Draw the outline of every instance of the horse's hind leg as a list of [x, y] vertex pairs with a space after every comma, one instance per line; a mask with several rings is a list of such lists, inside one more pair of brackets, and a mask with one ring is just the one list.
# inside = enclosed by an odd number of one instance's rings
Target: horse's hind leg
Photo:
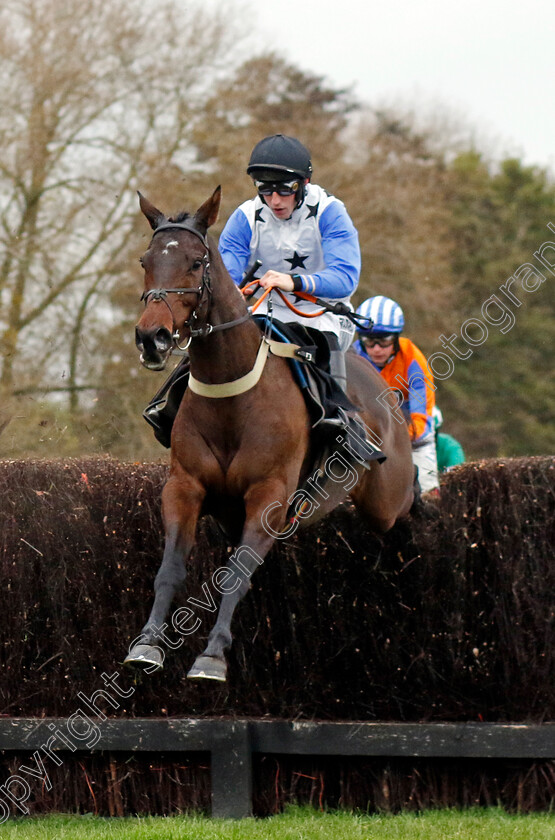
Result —
[[165, 629], [165, 623], [174, 595], [183, 584], [186, 576], [185, 563], [193, 547], [197, 522], [204, 496], [204, 492], [200, 485], [189, 477], [172, 475], [165, 486], [162, 495], [162, 510], [165, 529], [165, 547], [162, 561], [154, 582], [155, 597], [153, 606], [148, 620], [137, 640], [133, 643], [123, 664], [144, 669], [149, 673], [163, 666], [164, 653], [157, 644]]
[[[231, 623], [236, 606], [250, 588], [250, 578], [255, 570], [262, 564], [275, 539], [270, 531], [279, 532], [283, 527], [285, 514], [287, 507], [285, 503], [286, 493], [283, 484], [273, 481], [270, 486], [267, 481], [264, 487], [258, 485], [250, 489], [245, 498], [246, 518], [240, 544], [226, 567], [226, 573], [222, 572], [221, 585], [222, 598], [216, 622], [209, 636], [207, 648], [196, 660], [188, 675], [189, 679], [206, 679], [225, 681], [226, 673], [225, 649], [232, 644]], [[274, 516], [270, 516], [268, 521], [269, 529], [265, 530], [263, 513], [274, 502], [280, 503], [276, 508], [281, 512]]]

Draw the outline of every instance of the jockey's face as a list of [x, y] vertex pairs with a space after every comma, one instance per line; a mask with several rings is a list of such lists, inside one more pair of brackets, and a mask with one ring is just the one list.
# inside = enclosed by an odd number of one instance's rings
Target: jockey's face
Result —
[[296, 204], [296, 195], [280, 195], [276, 192], [274, 192], [270, 195], [265, 195], [264, 198], [265, 202], [277, 218], [282, 219], [289, 219], [294, 211]]
[[366, 352], [374, 364], [379, 367], [383, 367], [389, 359], [393, 352], [394, 339], [392, 335], [382, 339], [377, 339], [369, 337], [363, 337], [362, 342]]

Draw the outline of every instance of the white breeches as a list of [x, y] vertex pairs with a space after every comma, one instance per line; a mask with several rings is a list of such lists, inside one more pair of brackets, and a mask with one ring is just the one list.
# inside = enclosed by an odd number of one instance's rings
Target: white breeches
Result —
[[412, 458], [413, 462], [418, 468], [418, 479], [423, 493], [439, 487], [438, 473], [435, 440], [435, 436], [432, 434], [412, 447]]

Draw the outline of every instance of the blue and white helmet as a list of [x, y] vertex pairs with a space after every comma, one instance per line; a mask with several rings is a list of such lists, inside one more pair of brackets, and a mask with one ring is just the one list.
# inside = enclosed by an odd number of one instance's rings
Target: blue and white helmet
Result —
[[357, 315], [371, 319], [372, 325], [368, 328], [361, 328], [357, 331], [362, 335], [398, 335], [403, 331], [404, 325], [404, 317], [402, 309], [396, 302], [389, 298], [380, 295], [372, 297], [363, 302], [356, 310]]

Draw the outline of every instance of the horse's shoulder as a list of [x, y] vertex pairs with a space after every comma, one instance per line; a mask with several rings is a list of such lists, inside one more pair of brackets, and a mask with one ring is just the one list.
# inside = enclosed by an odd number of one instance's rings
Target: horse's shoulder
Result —
[[387, 383], [370, 362], [351, 349], [346, 353], [347, 369], [348, 395], [355, 404], [366, 410], [371, 410], [373, 415], [380, 415], [384, 408], [379, 397], [388, 387]]

